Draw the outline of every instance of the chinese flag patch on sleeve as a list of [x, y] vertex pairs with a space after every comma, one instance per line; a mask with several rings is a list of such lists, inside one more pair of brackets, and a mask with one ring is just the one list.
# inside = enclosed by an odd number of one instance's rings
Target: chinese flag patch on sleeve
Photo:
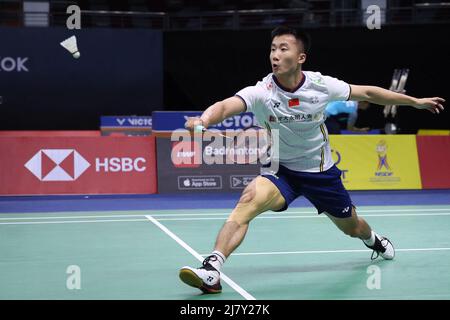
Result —
[[299, 106], [300, 104], [300, 102], [298, 98], [293, 98], [295, 99], [290, 99], [288, 102], [288, 106], [292, 108], [292, 107]]

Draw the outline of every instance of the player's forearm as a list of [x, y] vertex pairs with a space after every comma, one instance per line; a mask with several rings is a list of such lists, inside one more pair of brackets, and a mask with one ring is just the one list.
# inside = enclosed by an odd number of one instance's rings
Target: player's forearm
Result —
[[413, 97], [403, 94], [384, 89], [380, 87], [372, 86], [367, 86], [365, 92], [366, 98], [365, 100], [375, 104], [382, 105], [413, 105], [411, 106], [417, 105], [417, 98]]
[[242, 113], [246, 110], [246, 106], [242, 98], [233, 96], [224, 100], [215, 103], [205, 110], [201, 117], [202, 124], [205, 127], [216, 124], [236, 114]]
[[226, 110], [225, 105], [223, 102], [224, 101], [220, 101], [215, 103], [206, 109], [201, 116], [201, 119], [204, 127], [206, 127], [206, 128], [210, 126], [221, 122], [229, 116], [226, 114]]

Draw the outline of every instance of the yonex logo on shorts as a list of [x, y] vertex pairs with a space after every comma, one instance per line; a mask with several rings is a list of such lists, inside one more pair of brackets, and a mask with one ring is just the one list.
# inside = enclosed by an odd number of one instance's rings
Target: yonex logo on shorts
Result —
[[90, 167], [90, 163], [85, 160], [75, 149], [41, 149], [24, 165], [32, 174], [42, 181], [74, 181], [86, 171]]

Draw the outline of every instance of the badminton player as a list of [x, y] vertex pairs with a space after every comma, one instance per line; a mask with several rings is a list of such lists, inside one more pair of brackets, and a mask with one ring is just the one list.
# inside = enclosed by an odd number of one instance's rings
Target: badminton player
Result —
[[254, 86], [247, 87], [241, 90], [234, 96], [213, 104], [202, 113], [201, 117], [188, 119], [185, 126], [193, 131], [196, 126], [206, 127], [216, 124], [233, 115], [247, 111], [253, 112], [259, 123], [279, 130], [279, 153], [280, 165], [277, 173], [258, 176], [245, 188], [237, 204], [217, 235], [214, 250], [204, 261], [200, 269], [187, 266], [181, 268], [179, 275], [182, 281], [207, 293], [221, 293], [220, 271], [227, 258], [243, 241], [251, 220], [261, 213], [269, 210], [276, 211], [285, 211], [293, 200], [300, 196], [307, 198], [316, 208], [319, 214], [325, 213], [337, 227], [348, 236], [361, 239], [366, 246], [373, 250], [372, 259], [379, 257], [390, 260], [394, 258], [395, 250], [389, 239], [376, 233], [363, 218], [359, 217], [348, 193], [341, 182], [341, 172], [332, 161], [328, 134], [324, 122], [324, 112], [328, 102], [345, 100], [364, 101], [380, 105], [405, 105], [438, 113], [443, 110], [444, 99], [438, 97], [430, 98], [417, 98], [372, 86], [353, 85], [318, 72], [302, 71], [302, 65], [307, 59], [309, 41], [306, 35], [292, 28], [283, 26], [273, 29], [270, 56], [270, 61], [273, 71]]

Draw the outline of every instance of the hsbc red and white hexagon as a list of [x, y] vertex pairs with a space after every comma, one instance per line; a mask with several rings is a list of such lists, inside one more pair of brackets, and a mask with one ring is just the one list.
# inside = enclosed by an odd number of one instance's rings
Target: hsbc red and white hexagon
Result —
[[155, 142], [153, 137], [1, 137], [0, 142], [0, 194], [143, 194], [156, 193], [157, 189], [156, 176]]

